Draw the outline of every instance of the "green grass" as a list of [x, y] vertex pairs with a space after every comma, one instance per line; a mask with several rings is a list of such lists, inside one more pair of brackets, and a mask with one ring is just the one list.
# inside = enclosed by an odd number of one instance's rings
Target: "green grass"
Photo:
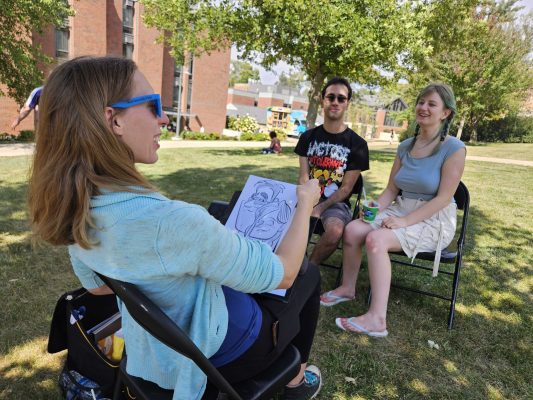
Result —
[[[389, 337], [381, 340], [347, 334], [334, 326], [334, 317], [356, 315], [364, 311], [367, 282], [366, 269], [362, 272], [356, 300], [333, 308], [322, 309], [311, 360], [322, 369], [325, 383], [319, 399], [524, 399], [533, 398], [533, 390], [530, 381], [533, 374], [532, 318], [533, 252], [531, 241], [533, 234], [533, 182], [530, 167], [468, 162], [463, 180], [471, 192], [471, 210], [464, 266], [461, 277], [455, 327], [451, 332], [446, 329], [447, 305], [439, 300], [392, 290], [388, 321]], [[55, 302], [62, 293], [80, 286], [71, 270], [65, 248], [44, 247], [33, 250], [30, 245], [25, 201], [28, 157], [7, 157], [0, 159], [0, 288], [3, 302], [0, 312], [0, 399], [61, 399], [55, 383], [65, 354], [47, 355], [46, 350], [48, 330]], [[297, 175], [297, 158], [288, 149], [280, 156], [259, 156], [256, 149], [169, 149], [160, 151], [160, 162], [152, 166], [143, 166], [142, 170], [167, 196], [207, 206], [213, 199], [228, 200], [235, 189], [240, 189], [249, 173], [294, 182]], [[386, 152], [371, 151], [371, 171], [365, 173], [367, 192], [376, 196], [385, 184], [394, 155]], [[323, 290], [333, 288], [334, 275], [331, 271], [323, 271]], [[428, 273], [415, 279], [425, 285], [440, 286], [441, 276], [434, 282]], [[438, 342], [440, 350], [430, 349], [427, 340]]]
[[[478, 143], [474, 144], [466, 143], [467, 147], [467, 156], [476, 156], [509, 159], [527, 161], [533, 161], [533, 143]], [[397, 143], [390, 145], [386, 142], [374, 142], [370, 144], [370, 148], [381, 151], [396, 152]]]
[[501, 158], [518, 160], [533, 161], [533, 143], [481, 143], [477, 144], [467, 144], [467, 155]]

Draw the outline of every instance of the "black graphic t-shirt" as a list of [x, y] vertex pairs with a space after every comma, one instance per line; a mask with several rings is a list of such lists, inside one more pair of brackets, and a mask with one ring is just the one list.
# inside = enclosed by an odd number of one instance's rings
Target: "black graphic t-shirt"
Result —
[[[356, 134], [353, 130], [346, 128], [343, 132], [336, 134], [332, 134], [328, 132], [321, 125], [305, 132], [300, 138], [294, 151], [300, 156], [307, 157], [310, 168], [310, 179], [315, 178], [319, 180], [321, 187], [321, 194], [323, 198], [328, 198], [341, 186], [345, 171], [356, 170], [364, 171], [369, 169], [369, 157], [368, 146], [365, 140]], [[345, 201], [348, 203], [348, 197]]]

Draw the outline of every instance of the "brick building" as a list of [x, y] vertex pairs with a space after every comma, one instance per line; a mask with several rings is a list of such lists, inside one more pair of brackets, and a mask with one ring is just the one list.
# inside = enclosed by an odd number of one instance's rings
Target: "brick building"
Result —
[[[229, 80], [230, 49], [187, 59], [184, 66], [176, 65], [166, 48], [154, 42], [159, 32], [152, 28], [148, 28], [142, 23], [143, 5], [135, 0], [88, 0], [69, 1], [76, 14], [68, 19], [63, 27], [50, 27], [44, 31], [42, 35], [34, 35], [32, 39], [34, 45], [40, 45], [44, 53], [60, 62], [83, 55], [107, 55], [122, 56], [133, 59], [151, 84], [156, 92], [161, 93], [163, 106], [170, 118], [175, 120], [179, 115], [181, 122], [181, 128], [187, 127], [192, 130], [204, 130], [208, 132], [220, 132], [224, 129], [226, 116], [226, 103]], [[13, 100], [7, 97], [0, 97], [0, 132], [11, 132], [10, 125], [17, 114], [19, 107]], [[32, 118], [28, 117], [18, 126], [17, 131], [34, 128]], [[52, 65], [43, 67], [46, 76], [53, 67]]]
[[356, 94], [350, 105], [350, 113], [353, 124], [353, 129], [362, 136], [367, 138], [382, 139], [390, 140], [391, 134], [397, 135], [407, 128], [407, 120], [396, 121], [394, 113], [405, 110], [408, 106], [401, 98], [397, 97], [392, 100], [384, 102], [379, 96], [366, 94], [360, 95]]
[[285, 114], [291, 114], [288, 124], [275, 125], [290, 130], [295, 129], [293, 123], [297, 115], [300, 120], [304, 120], [307, 113], [308, 105], [308, 99], [306, 95], [301, 94], [299, 89], [275, 85], [265, 85], [257, 83], [252, 83], [248, 84], [235, 84], [234, 88], [229, 88], [227, 92], [227, 116], [240, 116], [249, 115], [256, 119], [261, 128], [268, 129], [272, 129], [271, 116], [272, 110], [278, 110], [282, 109], [286, 110]]

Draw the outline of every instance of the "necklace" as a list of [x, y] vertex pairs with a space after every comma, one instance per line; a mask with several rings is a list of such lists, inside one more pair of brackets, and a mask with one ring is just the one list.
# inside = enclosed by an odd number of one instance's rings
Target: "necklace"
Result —
[[416, 146], [420, 149], [424, 148], [428, 146], [432, 143], [440, 136], [440, 132], [438, 132], [434, 137], [425, 143], [420, 142], [419, 139], [416, 140], [415, 145], [418, 144], [420, 145]]

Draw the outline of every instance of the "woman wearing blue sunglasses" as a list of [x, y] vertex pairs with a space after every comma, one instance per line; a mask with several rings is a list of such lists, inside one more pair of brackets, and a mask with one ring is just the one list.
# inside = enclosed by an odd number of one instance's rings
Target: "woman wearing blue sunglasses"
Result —
[[[302, 363], [300, 371], [284, 390], [283, 399], [311, 399], [320, 391], [321, 379], [319, 369], [307, 364], [318, 317], [320, 286], [317, 266], [310, 265], [305, 274], [298, 275], [305, 251], [310, 215], [321, 194], [316, 179], [298, 187], [298, 205], [293, 222], [275, 254], [262, 242], [250, 241], [229, 231], [200, 207], [168, 199], [157, 191], [135, 167], [135, 163], [156, 163], [161, 127], [169, 122], [161, 107], [161, 99], [132, 61], [118, 58], [99, 58], [81, 57], [57, 66], [45, 83], [40, 103], [41, 116], [30, 180], [29, 203], [33, 232], [37, 238], [55, 245], [67, 245], [74, 271], [84, 287], [94, 294], [111, 293], [94, 272], [136, 284], [177, 323], [230, 381], [249, 379], [270, 365], [291, 342], [300, 351]], [[156, 383], [163, 388], [174, 390], [173, 399], [201, 399], [206, 387], [206, 377], [190, 360], [170, 350], [141, 328], [122, 307], [122, 324], [126, 346], [128, 373]], [[249, 295], [293, 286], [293, 292], [278, 321], [268, 309], [268, 301]], [[282, 329], [287, 320], [295, 329]]]

